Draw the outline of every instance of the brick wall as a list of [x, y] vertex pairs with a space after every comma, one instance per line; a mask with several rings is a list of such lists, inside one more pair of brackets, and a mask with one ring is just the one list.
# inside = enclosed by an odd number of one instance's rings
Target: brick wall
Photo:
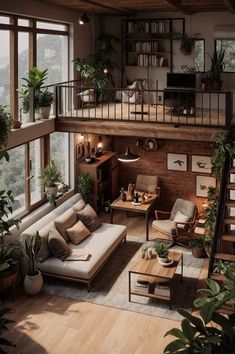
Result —
[[[135, 182], [137, 174], [141, 174], [158, 175], [160, 179], [161, 193], [161, 197], [159, 203], [159, 207], [167, 210], [172, 207], [176, 198], [181, 197], [194, 201], [200, 211], [204, 198], [195, 197], [196, 185], [196, 175], [203, 175], [203, 174], [197, 173], [191, 171], [191, 155], [199, 155], [212, 156], [214, 147], [211, 143], [205, 142], [198, 142], [180, 141], [164, 140], [160, 141], [160, 149], [156, 151], [148, 151], [136, 146], [137, 138], [119, 137], [112, 137], [112, 141], [114, 145], [114, 151], [121, 153], [125, 152], [125, 147], [129, 146], [132, 152], [138, 153], [141, 157], [141, 158], [138, 162], [126, 163], [119, 162], [119, 187], [127, 187], [129, 182]], [[167, 170], [167, 153], [174, 153], [187, 154], [187, 160], [188, 164], [187, 168], [187, 172], [173, 171]], [[204, 174], [205, 177], [210, 175], [208, 174]]]

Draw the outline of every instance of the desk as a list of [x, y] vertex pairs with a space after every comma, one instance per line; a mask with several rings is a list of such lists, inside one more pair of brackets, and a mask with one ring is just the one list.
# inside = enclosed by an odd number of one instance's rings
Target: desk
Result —
[[110, 207], [110, 219], [111, 225], [113, 222], [113, 211], [116, 210], [122, 210], [122, 211], [138, 213], [145, 214], [146, 226], [146, 241], [150, 240], [149, 239], [149, 213], [154, 206], [158, 198], [158, 194], [151, 194], [151, 199], [143, 204], [139, 205], [133, 205], [132, 201], [123, 201], [119, 198], [113, 201]]

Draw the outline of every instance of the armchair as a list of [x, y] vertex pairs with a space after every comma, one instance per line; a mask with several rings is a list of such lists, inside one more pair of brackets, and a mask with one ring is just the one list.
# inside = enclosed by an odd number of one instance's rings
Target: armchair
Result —
[[184, 243], [180, 242], [181, 239], [188, 242], [189, 238], [192, 233], [194, 226], [197, 212], [197, 208], [193, 202], [181, 198], [177, 198], [173, 207], [171, 211], [165, 211], [155, 210], [156, 220], [153, 220], [152, 227], [156, 229], [162, 233], [168, 236], [173, 240], [169, 246], [170, 247], [174, 245], [174, 244], [178, 244], [182, 246], [186, 247]]

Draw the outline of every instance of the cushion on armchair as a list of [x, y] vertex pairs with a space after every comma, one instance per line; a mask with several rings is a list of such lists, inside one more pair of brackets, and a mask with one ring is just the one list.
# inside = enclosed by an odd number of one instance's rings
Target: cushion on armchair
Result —
[[155, 220], [152, 222], [152, 226], [158, 230], [165, 233], [173, 236], [176, 235], [176, 225], [173, 220], [172, 222], [170, 219], [165, 219], [167, 220]]

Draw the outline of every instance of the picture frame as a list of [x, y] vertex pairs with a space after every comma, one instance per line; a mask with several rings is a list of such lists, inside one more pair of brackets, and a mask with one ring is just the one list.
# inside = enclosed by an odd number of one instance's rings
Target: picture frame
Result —
[[145, 149], [151, 151], [156, 151], [157, 149], [157, 140], [154, 138], [149, 138], [145, 139]]
[[78, 160], [83, 157], [84, 153], [84, 150], [83, 145], [84, 144], [80, 143], [76, 145], [76, 160]]
[[199, 197], [207, 197], [208, 188], [209, 186], [216, 187], [216, 179], [215, 177], [203, 176], [196, 176], [196, 196]]
[[192, 156], [192, 172], [196, 172], [203, 173], [211, 174], [212, 171], [211, 156], [193, 155]]
[[168, 170], [181, 171], [186, 172], [187, 170], [187, 154], [182, 154], [168, 153], [167, 156], [167, 168]]

